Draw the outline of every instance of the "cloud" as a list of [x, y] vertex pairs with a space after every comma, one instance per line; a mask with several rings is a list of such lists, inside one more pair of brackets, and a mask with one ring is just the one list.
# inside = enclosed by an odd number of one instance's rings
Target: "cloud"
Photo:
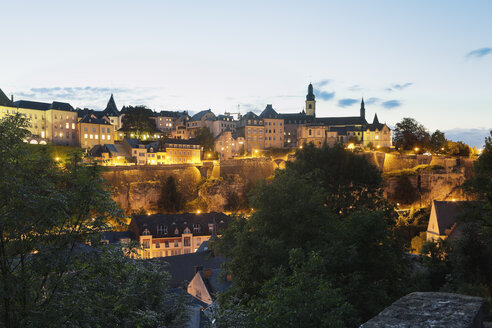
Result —
[[358, 85], [354, 85], [347, 88], [350, 91], [357, 92], [362, 91], [362, 87], [361, 86], [357, 84]]
[[333, 99], [335, 95], [335, 92], [332, 92], [322, 91], [318, 89], [315, 89], [314, 92], [317, 98], [322, 100], [327, 101]]
[[375, 104], [381, 101], [381, 99], [374, 97], [370, 97], [372, 98], [369, 98], [365, 100], [364, 99], [364, 103], [368, 105]]
[[387, 109], [392, 109], [398, 107], [402, 105], [400, 101], [398, 100], [389, 100], [381, 103], [382, 106]]
[[315, 86], [319, 88], [324, 86], [332, 82], [332, 80], [330, 79], [324, 79], [314, 83]]
[[391, 87], [384, 89], [389, 92], [396, 90], [398, 90], [400, 91], [405, 89], [412, 85], [413, 85], [413, 83], [407, 82], [408, 83], [399, 84], [395, 84], [391, 85]]
[[476, 49], [470, 52], [466, 55], [466, 58], [479, 58], [483, 57], [492, 53], [492, 48], [487, 47], [483, 47], [485, 48]]
[[70, 102], [75, 107], [86, 107], [100, 109], [105, 108], [111, 93], [114, 93], [117, 104], [120, 108], [124, 103], [129, 104], [142, 104], [157, 98], [154, 90], [147, 88], [136, 88], [132, 89], [126, 88], [115, 88], [90, 86], [62, 87], [56, 86], [54, 87], [38, 87], [27, 90], [21, 90], [14, 93], [16, 99], [25, 98], [29, 100], [45, 102], [60, 101]]
[[346, 98], [344, 99], [340, 99], [338, 102], [338, 106], [341, 107], [347, 107], [352, 105], [358, 102], [358, 99]]
[[471, 146], [475, 146], [478, 148], [482, 148], [484, 145], [485, 137], [490, 136], [490, 132], [492, 128], [488, 129], [482, 128], [472, 128], [470, 129], [458, 128], [455, 129], [445, 130], [444, 131], [446, 138], [455, 141], [461, 141]]

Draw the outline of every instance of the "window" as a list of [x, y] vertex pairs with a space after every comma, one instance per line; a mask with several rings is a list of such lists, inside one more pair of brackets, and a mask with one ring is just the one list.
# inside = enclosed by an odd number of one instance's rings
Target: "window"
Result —
[[142, 235], [150, 235], [150, 232], [146, 227], [143, 231]]
[[208, 225], [209, 233], [212, 234], [213, 234], [214, 230], [214, 224], [210, 223]]
[[96, 132], [96, 128], [94, 126], [92, 130], [94, 131], [92, 132]]
[[75, 123], [72, 123], [72, 129], [75, 129]]
[[155, 246], [155, 248], [160, 248], [160, 242], [161, 241], [157, 240]]
[[96, 133], [95, 138], [96, 139], [98, 139], [98, 135]]
[[165, 248], [169, 248], [169, 241], [166, 240], [164, 243]]
[[105, 140], [105, 135], [102, 135], [101, 138], [103, 140]]
[[142, 244], [143, 246], [143, 248], [148, 248], [146, 249], [150, 248], [150, 246], [149, 239], [144, 239]]
[[179, 230], [177, 227], [174, 232], [175, 235], [178, 235], [179, 234]]
[[90, 136], [90, 139], [93, 139], [93, 134], [90, 134], [89, 138]]
[[88, 128], [86, 127], [84, 127], [84, 131], [87, 132], [88, 130]]
[[65, 124], [65, 128], [68, 129], [69, 129], [69, 123], [68, 122]]
[[193, 232], [195, 233], [199, 233], [201, 232], [201, 228], [200, 224], [193, 224]]
[[157, 225], [157, 234], [167, 234], [167, 226], [163, 225]]
[[84, 134], [84, 138], [87, 139], [88, 138], [88, 134]]
[[184, 246], [187, 247], [191, 246], [190, 237], [186, 237], [185, 239], [184, 237]]
[[103, 126], [102, 128], [102, 132], [104, 133], [105, 132], [105, 128]]
[[178, 240], [175, 240], [174, 243], [174, 247], [179, 247], [179, 243]]
[[187, 227], [185, 228], [183, 233], [187, 234], [191, 233], [191, 230]]

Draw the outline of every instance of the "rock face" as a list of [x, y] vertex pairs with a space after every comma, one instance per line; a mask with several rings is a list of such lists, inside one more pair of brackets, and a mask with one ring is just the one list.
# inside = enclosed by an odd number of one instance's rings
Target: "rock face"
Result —
[[390, 327], [410, 328], [411, 327], [433, 327], [464, 328], [481, 328], [486, 314], [485, 303], [487, 302], [483, 298], [447, 293], [431, 293], [415, 292], [403, 297], [384, 310], [379, 314], [361, 326], [361, 328]]

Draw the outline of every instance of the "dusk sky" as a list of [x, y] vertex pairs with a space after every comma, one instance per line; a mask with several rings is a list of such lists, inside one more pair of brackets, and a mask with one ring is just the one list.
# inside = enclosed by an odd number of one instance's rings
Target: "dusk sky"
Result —
[[118, 1], [0, 1], [2, 38], [0, 88], [16, 99], [69, 102], [75, 107], [104, 108], [112, 91], [118, 106], [143, 104], [155, 110], [188, 110], [192, 113], [209, 107], [216, 113], [242, 111], [260, 111], [269, 103], [279, 112], [297, 112], [302, 111], [309, 81], [314, 84], [317, 101], [317, 116], [337, 116], [358, 115], [361, 97], [365, 97], [368, 119], [377, 112], [380, 120], [392, 126], [404, 117], [414, 117], [432, 132], [436, 129], [448, 131], [447, 137], [480, 146], [492, 125], [492, 1], [242, 1]]

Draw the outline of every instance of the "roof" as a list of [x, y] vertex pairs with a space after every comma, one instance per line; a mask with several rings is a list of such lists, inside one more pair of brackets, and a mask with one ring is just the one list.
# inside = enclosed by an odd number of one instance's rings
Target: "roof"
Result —
[[195, 138], [187, 139], [170, 138], [162, 141], [163, 146], [164, 145], [169, 144], [182, 144], [195, 145], [199, 145], [199, 143]]
[[44, 110], [42, 111], [51, 110], [74, 111], [74, 109], [69, 103], [61, 102], [56, 102], [49, 103], [30, 101], [23, 100], [19, 100], [14, 102], [13, 105], [18, 108], [32, 109], [37, 110]]
[[[200, 270], [199, 273], [207, 288], [211, 296], [215, 298], [215, 294], [220, 293], [229, 289], [232, 283], [231, 281], [228, 281], [221, 276], [222, 268], [218, 268], [216, 269], [211, 269], [211, 275], [209, 278], [205, 278], [203, 270]], [[208, 269], [207, 267], [203, 269]]]
[[124, 141], [129, 144], [131, 148], [139, 148], [138, 145], [141, 144], [140, 140], [139, 140], [135, 138], [124, 138]]
[[[165, 237], [180, 237], [185, 229], [188, 228], [193, 232], [194, 225], [198, 224], [201, 228], [199, 233], [192, 233], [195, 235], [211, 235], [214, 233], [209, 228], [209, 224], [215, 224], [218, 230], [225, 228], [231, 219], [229, 216], [223, 213], [215, 212], [197, 214], [193, 213], [169, 214], [139, 215], [132, 215], [132, 221], [130, 224], [134, 223], [138, 229], [137, 235], [142, 233], [146, 229], [148, 229], [151, 235], [155, 238], [160, 236]], [[163, 225], [167, 227], [168, 233], [158, 233], [157, 228], [158, 225]]]
[[279, 114], [274, 110], [271, 104], [268, 104], [259, 117], [265, 119], [265, 118], [270, 119], [277, 119], [279, 118]]
[[284, 119], [285, 124], [290, 124], [309, 123], [315, 121], [315, 117], [310, 115], [306, 115], [303, 111], [299, 113], [283, 113], [279, 114], [279, 118]]
[[183, 115], [187, 115], [187, 112], [185, 111], [180, 112], [178, 111], [161, 111], [159, 112], [154, 112], [154, 117], [170, 117], [177, 118]]
[[471, 209], [471, 205], [477, 202], [459, 201], [454, 202], [448, 201], [441, 201], [433, 200], [433, 207], [435, 211], [439, 231], [439, 235], [447, 235], [446, 230], [453, 229], [455, 224], [458, 217], [463, 215], [469, 213]]
[[4, 92], [0, 89], [0, 105], [2, 106], [6, 106], [13, 107], [13, 102], [6, 96]]
[[364, 117], [356, 116], [354, 117], [332, 117], [316, 118], [316, 122], [318, 122], [322, 123], [326, 125], [367, 125], [367, 122]]
[[242, 117], [241, 119], [243, 120], [252, 119], [259, 119], [259, 116], [254, 113], [255, 112], [250, 111], [248, 112], [243, 116]]
[[199, 112], [195, 114], [191, 117], [191, 121], [198, 121], [202, 120], [202, 119], [205, 115], [209, 114], [213, 115], [214, 120], [216, 118], [215, 114], [210, 110], [212, 109], [207, 109], [209, 110], [204, 110]]
[[116, 104], [114, 100], [113, 94], [111, 94], [110, 98], [107, 104], [106, 108], [103, 112], [105, 115], [110, 116], [120, 116], [120, 114], [117, 108]]
[[217, 116], [217, 120], [226, 121], [234, 121], [234, 120], [233, 116], [229, 115], [225, 115], [221, 114]]
[[108, 125], [112, 125], [103, 119], [95, 118], [91, 117], [91, 115], [86, 115], [78, 122], [80, 123], [97, 124]]
[[212, 269], [218, 269], [226, 261], [224, 257], [215, 257], [211, 251], [205, 251], [203, 252], [197, 252], [183, 255], [169, 256], [161, 259], [169, 264], [168, 269], [171, 275], [170, 286], [173, 287], [179, 286], [186, 282], [190, 282], [193, 278], [199, 268]]
[[135, 239], [135, 238], [134, 234], [130, 231], [107, 231], [109, 232], [104, 232], [101, 237], [102, 240], [107, 240], [109, 244], [117, 243], [118, 242], [122, 239]]

